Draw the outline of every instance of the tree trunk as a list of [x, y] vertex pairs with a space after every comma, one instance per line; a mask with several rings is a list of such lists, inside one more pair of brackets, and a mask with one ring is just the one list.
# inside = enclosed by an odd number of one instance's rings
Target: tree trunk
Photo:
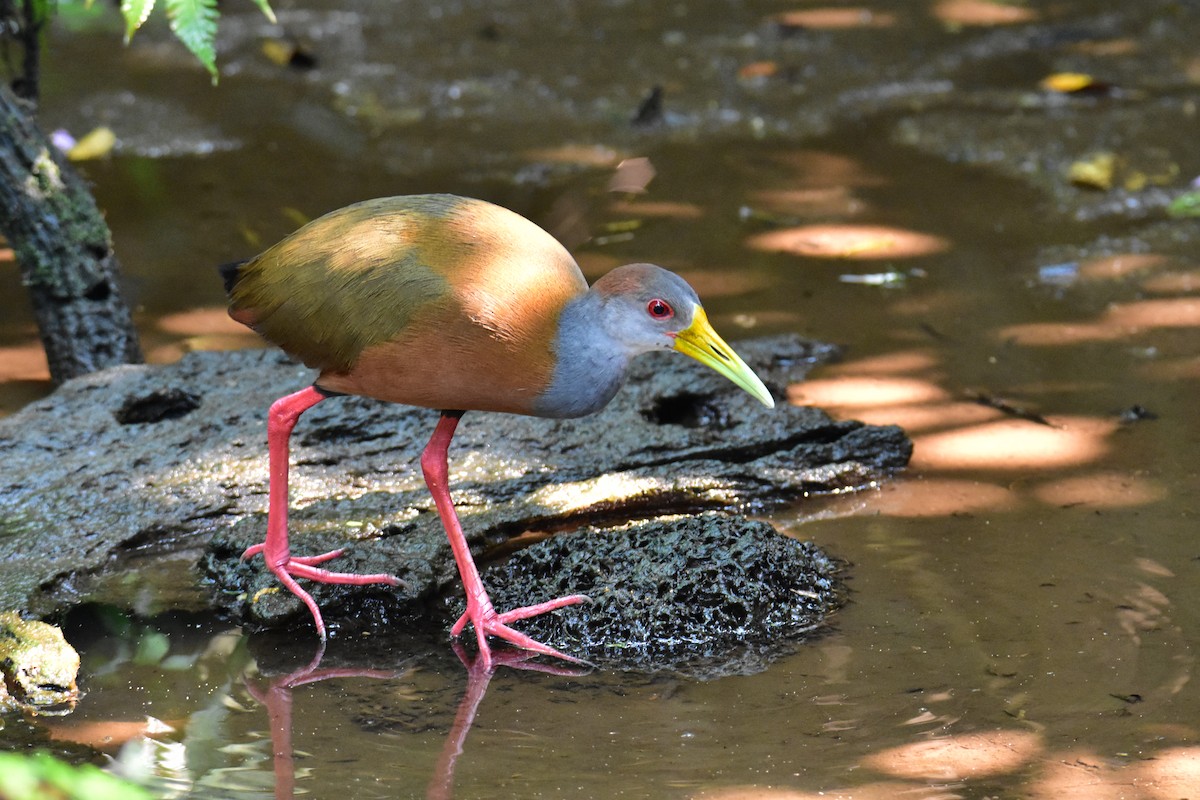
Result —
[[83, 180], [37, 126], [30, 106], [16, 97], [6, 86], [0, 86], [0, 232], [7, 238], [20, 264], [23, 282], [28, 288], [53, 381], [58, 382], [114, 365], [141, 362], [141, 354], [131, 317], [118, 286], [119, 265], [113, 253], [110, 232]]

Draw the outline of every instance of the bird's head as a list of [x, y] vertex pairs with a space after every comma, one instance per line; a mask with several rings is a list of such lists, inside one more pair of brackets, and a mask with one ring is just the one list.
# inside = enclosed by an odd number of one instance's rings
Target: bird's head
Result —
[[630, 264], [615, 269], [596, 281], [592, 288], [604, 304], [603, 325], [609, 337], [623, 346], [630, 355], [655, 350], [676, 350], [697, 360], [735, 383], [769, 408], [774, 407], [774, 400], [759, 378], [713, 329], [695, 291], [678, 275], [652, 264]]

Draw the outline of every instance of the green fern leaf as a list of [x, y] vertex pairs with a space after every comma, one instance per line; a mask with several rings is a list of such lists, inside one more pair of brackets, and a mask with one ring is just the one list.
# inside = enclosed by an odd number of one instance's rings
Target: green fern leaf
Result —
[[136, 31], [143, 25], [150, 15], [155, 5], [155, 0], [121, 0], [120, 10], [125, 22], [125, 41], [127, 45]]
[[276, 23], [277, 21], [275, 14], [269, 4], [268, 0], [253, 0], [262, 12], [272, 24]]
[[218, 77], [215, 61], [215, 42], [218, 14], [215, 0], [166, 0], [166, 9], [171, 29], [178, 39], [191, 51], [210, 73], [215, 85]]

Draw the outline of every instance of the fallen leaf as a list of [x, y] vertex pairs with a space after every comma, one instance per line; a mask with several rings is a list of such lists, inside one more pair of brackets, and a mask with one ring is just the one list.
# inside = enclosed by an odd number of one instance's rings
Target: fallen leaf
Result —
[[113, 149], [117, 141], [115, 135], [111, 129], [102, 126], [94, 129], [80, 139], [66, 153], [68, 159], [72, 161], [81, 161], [98, 159], [108, 156]]
[[1069, 180], [1074, 184], [1081, 187], [1107, 190], [1112, 188], [1117, 162], [1117, 156], [1111, 152], [1104, 151], [1087, 155], [1071, 164], [1068, 173]]

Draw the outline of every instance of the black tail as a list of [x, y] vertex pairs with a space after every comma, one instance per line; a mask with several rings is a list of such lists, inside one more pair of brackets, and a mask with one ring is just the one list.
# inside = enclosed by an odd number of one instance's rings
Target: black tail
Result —
[[229, 262], [218, 266], [218, 270], [223, 278], [225, 291], [227, 294], [231, 293], [239, 277], [239, 270], [247, 261], [243, 260], [241, 261]]

